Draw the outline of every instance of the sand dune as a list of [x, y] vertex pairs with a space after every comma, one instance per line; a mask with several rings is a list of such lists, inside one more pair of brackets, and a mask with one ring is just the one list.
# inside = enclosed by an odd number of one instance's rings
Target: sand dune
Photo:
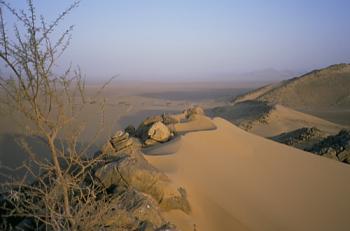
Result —
[[281, 133], [290, 131], [294, 130], [298, 128], [307, 127], [316, 127], [323, 131], [328, 133], [333, 134], [339, 131], [343, 127], [336, 124], [314, 116], [307, 114], [285, 107], [281, 105], [276, 105], [275, 108], [269, 116], [268, 123], [258, 123], [253, 127], [251, 131], [256, 134], [263, 136], [273, 136]]
[[284, 132], [292, 131], [304, 127], [316, 127], [330, 134], [334, 134], [341, 130], [342, 126], [308, 114], [297, 111], [281, 105], [275, 105], [263, 102], [255, 101], [246, 101], [231, 105], [222, 107], [214, 108], [211, 113], [213, 115], [222, 117], [251, 132], [266, 137], [275, 136]]
[[242, 102], [249, 100], [254, 100], [261, 96], [262, 95], [279, 86], [284, 82], [280, 82], [282, 83], [275, 84], [271, 84], [258, 88], [247, 93], [242, 94], [238, 96], [232, 101], [234, 104]]
[[173, 181], [186, 187], [193, 211], [190, 216], [177, 212], [168, 213], [167, 218], [178, 225], [183, 230], [193, 230], [195, 226], [198, 231], [213, 230], [338, 230], [349, 230], [348, 214], [350, 213], [350, 187], [348, 183], [350, 179], [350, 169], [347, 165], [298, 150], [260, 137], [246, 132], [221, 118], [216, 118], [212, 121], [217, 125], [217, 130], [195, 132], [184, 135], [181, 140], [181, 145], [173, 155], [155, 156], [147, 156], [148, 160], [155, 166], [169, 175]]

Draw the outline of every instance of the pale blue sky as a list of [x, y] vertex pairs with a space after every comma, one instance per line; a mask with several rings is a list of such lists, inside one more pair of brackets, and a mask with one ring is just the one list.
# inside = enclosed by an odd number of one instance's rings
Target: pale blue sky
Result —
[[[344, 0], [189, 0], [83, 0], [78, 8], [68, 17], [63, 25], [75, 24], [71, 46], [62, 60], [80, 65], [84, 73], [90, 78], [105, 78], [119, 73], [122, 79], [168, 80], [187, 80], [213, 79], [232, 75], [233, 80], [236, 73], [253, 71], [268, 68], [283, 70], [304, 71], [341, 62], [350, 62], [350, 1]], [[66, 0], [35, 0], [40, 12], [49, 17], [66, 7], [71, 1]], [[24, 0], [12, 0], [14, 6], [24, 6]]]

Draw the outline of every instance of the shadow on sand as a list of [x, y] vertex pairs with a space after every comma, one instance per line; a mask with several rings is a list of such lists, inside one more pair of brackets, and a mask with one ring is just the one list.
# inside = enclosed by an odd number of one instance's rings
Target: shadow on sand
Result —
[[[16, 134], [6, 133], [0, 135], [0, 182], [2, 182], [6, 179], [4, 175], [9, 176], [15, 178], [19, 178], [23, 177], [26, 172], [23, 168], [19, 168], [23, 162], [30, 159], [28, 151], [26, 151], [22, 144], [23, 142], [29, 146], [31, 152], [35, 154], [38, 159], [51, 161], [50, 155], [48, 147], [44, 140], [42, 138], [34, 136], [28, 136], [21, 134]], [[93, 145], [87, 151], [88, 155], [92, 155], [99, 148], [95, 145]], [[82, 150], [83, 147], [86, 147], [86, 144], [82, 143], [77, 143], [77, 150]], [[67, 148], [67, 141], [62, 141], [62, 144]], [[30, 180], [30, 176], [28, 179]]]

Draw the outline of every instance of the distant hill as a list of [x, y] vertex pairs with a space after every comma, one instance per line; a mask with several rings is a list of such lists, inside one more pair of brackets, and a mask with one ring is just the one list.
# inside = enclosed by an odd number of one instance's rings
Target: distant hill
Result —
[[319, 70], [315, 70], [298, 77], [272, 84], [267, 85], [236, 97], [232, 101], [233, 105], [242, 102], [255, 100], [261, 102], [267, 102], [271, 104], [278, 104], [309, 114], [340, 124], [347, 126], [350, 126], [350, 64], [336, 64]]
[[276, 103], [296, 109], [313, 108], [345, 108], [350, 109], [350, 64], [336, 64], [320, 70], [315, 70], [301, 76], [280, 82], [281, 83], [269, 85], [247, 93], [237, 97], [233, 100], [233, 104], [247, 100], [251, 100], [266, 101], [272, 103]]

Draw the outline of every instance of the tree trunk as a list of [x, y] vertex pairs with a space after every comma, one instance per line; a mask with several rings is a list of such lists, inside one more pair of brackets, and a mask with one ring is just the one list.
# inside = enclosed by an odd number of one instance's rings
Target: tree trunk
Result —
[[61, 185], [63, 193], [64, 207], [64, 212], [66, 217], [69, 221], [71, 226], [74, 226], [74, 220], [71, 214], [71, 210], [69, 200], [68, 186], [66, 181], [62, 173], [62, 171], [61, 167], [59, 163], [57, 152], [54, 142], [55, 138], [54, 136], [50, 136], [52, 137], [48, 137], [48, 142], [51, 154], [52, 160], [54, 164], [55, 170], [59, 180], [59, 184]]

